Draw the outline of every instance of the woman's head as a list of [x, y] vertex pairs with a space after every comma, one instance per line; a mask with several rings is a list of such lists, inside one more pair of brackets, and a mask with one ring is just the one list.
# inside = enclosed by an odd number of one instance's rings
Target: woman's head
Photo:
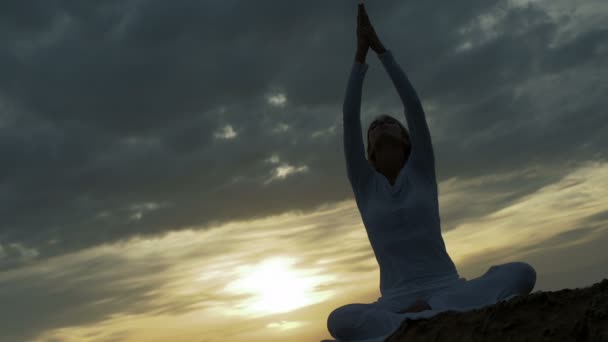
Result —
[[411, 149], [409, 134], [405, 127], [395, 118], [386, 114], [381, 114], [374, 119], [368, 128], [367, 135], [368, 143], [367, 150], [368, 160], [375, 166], [388, 167], [400, 167], [409, 157]]

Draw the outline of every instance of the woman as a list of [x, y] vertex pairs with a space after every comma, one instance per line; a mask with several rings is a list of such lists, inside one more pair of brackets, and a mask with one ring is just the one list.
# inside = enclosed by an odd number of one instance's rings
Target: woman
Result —
[[[344, 147], [348, 179], [380, 269], [380, 296], [375, 303], [355, 303], [342, 306], [330, 312], [327, 323], [330, 334], [339, 341], [354, 341], [388, 336], [407, 318], [429, 317], [441, 311], [452, 310], [462, 311], [477, 308], [531, 292], [536, 282], [536, 274], [531, 265], [523, 262], [514, 262], [492, 266], [482, 276], [468, 281], [460, 277], [455, 266], [447, 252], [441, 233], [434, 157], [430, 134], [421, 103], [410, 82], [390, 51], [383, 46], [371, 24], [363, 4], [358, 4], [357, 51], [350, 75], [343, 105]], [[368, 159], [366, 161], [361, 133], [360, 110], [363, 79], [368, 68], [365, 59], [369, 48], [374, 50], [388, 73], [402, 101], [409, 132], [394, 118], [388, 115], [379, 116], [368, 128]]]

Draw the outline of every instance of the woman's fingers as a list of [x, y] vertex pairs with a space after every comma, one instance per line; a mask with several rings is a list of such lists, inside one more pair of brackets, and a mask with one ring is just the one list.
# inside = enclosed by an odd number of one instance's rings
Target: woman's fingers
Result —
[[363, 3], [358, 4], [359, 12], [362, 16], [364, 21], [369, 21], [369, 18], [364, 5]]
[[363, 12], [362, 19], [362, 25], [364, 29], [362, 30], [367, 34], [368, 34], [370, 38], [373, 38], [377, 36], [377, 35], [373, 26], [366, 12]]
[[360, 30], [366, 34], [374, 35], [374, 30], [368, 15], [363, 4], [359, 3], [358, 20], [358, 26], [362, 29]]
[[360, 3], [358, 6], [358, 15], [362, 16], [361, 17], [361, 23], [362, 25], [366, 25], [371, 24], [367, 13], [365, 7], [363, 3]]
[[358, 5], [357, 26], [357, 33], [361, 42], [367, 42], [369, 45], [369, 39], [374, 36], [374, 30], [372, 26], [368, 16], [364, 5], [361, 0]]
[[364, 24], [369, 26], [371, 27], [372, 25], [368, 15], [366, 11], [364, 9], [363, 14], [363, 22]]

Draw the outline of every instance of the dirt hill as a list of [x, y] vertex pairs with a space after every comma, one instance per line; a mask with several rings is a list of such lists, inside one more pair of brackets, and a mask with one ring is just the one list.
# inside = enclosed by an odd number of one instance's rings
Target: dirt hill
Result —
[[537, 342], [544, 341], [575, 342], [588, 341], [593, 342], [608, 341], [608, 278], [587, 288], [566, 289], [550, 292], [536, 292], [479, 309], [464, 312], [446, 311], [428, 319], [409, 320], [384, 341], [397, 342], [421, 342], [430, 341], [439, 342], [444, 341], [448, 342], [463, 341], [472, 342], [481, 341], [504, 342], [524, 341]]

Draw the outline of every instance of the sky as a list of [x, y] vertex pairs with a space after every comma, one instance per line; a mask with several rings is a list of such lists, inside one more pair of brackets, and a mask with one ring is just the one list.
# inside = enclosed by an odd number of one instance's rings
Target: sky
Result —
[[[135, 0], [81, 1], [7, 0], [0, 2], [0, 200], [0, 341], [315, 341], [330, 337], [325, 324], [330, 311], [349, 303], [371, 303], [379, 297], [379, 270], [347, 179], [343, 147], [342, 103], [356, 48], [356, 1], [185, 1]], [[424, 107], [434, 146], [442, 233], [448, 252], [462, 277], [475, 279], [493, 265], [514, 261], [526, 261], [537, 270], [536, 292], [588, 286], [608, 277], [608, 167], [606, 151], [608, 131], [608, 3], [604, 0], [474, 0], [466, 1], [367, 1], [367, 12], [383, 44], [391, 51], [417, 91]], [[363, 129], [380, 113], [390, 113], [407, 127], [398, 95], [375, 53], [369, 50], [361, 111]]]

